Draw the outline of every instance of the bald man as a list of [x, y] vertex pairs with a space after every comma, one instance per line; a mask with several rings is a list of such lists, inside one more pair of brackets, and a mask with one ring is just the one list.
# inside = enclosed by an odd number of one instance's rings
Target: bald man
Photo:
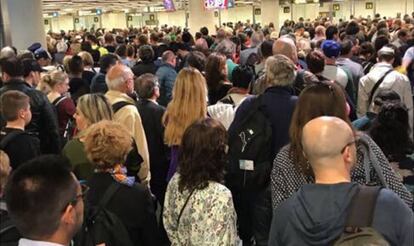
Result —
[[290, 59], [295, 63], [293, 64], [297, 64], [298, 60], [297, 49], [295, 43], [291, 38], [284, 36], [274, 42], [273, 47], [273, 55], [279, 54], [287, 56]]
[[[308, 122], [303, 129], [302, 143], [305, 154], [315, 175], [315, 184], [307, 184], [303, 186], [290, 198], [283, 202], [274, 212], [270, 236], [269, 245], [332, 245], [343, 232], [348, 214], [348, 207], [353, 197], [360, 189], [359, 185], [351, 182], [350, 173], [353, 166], [356, 161], [356, 147], [352, 129], [347, 123], [337, 117], [319, 117]], [[414, 245], [414, 219], [413, 212], [398, 196], [388, 189], [382, 188], [378, 195], [373, 216], [372, 227], [378, 232], [392, 245], [399, 245], [410, 246]]]
[[150, 168], [149, 155], [146, 137], [140, 115], [133, 99], [129, 95], [134, 92], [134, 76], [130, 68], [122, 64], [119, 64], [111, 67], [106, 76], [106, 83], [109, 90], [105, 95], [108, 99], [112, 106], [114, 111], [114, 120], [124, 125], [129, 130], [135, 141], [137, 146], [138, 152], [141, 156], [143, 160], [138, 175], [142, 183], [148, 183], [150, 180]]
[[[296, 65], [297, 72], [293, 86], [295, 95], [299, 95], [304, 86], [305, 82], [304, 78], [305, 72], [308, 68], [308, 67], [305, 61], [298, 58], [297, 49], [296, 45], [294, 40], [295, 38], [288, 35], [284, 35], [274, 42], [272, 47], [273, 55], [281, 54], [286, 56]], [[260, 85], [260, 79], [255, 84], [254, 90], [257, 90], [258, 94], [261, 94], [261, 90], [259, 89]]]

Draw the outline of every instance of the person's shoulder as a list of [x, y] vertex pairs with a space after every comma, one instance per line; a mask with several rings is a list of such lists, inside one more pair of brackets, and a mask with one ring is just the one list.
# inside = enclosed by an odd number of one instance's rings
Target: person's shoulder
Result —
[[14, 132], [18, 133], [12, 141], [13, 142], [18, 146], [25, 146], [39, 143], [39, 139], [33, 134], [29, 132], [25, 131], [17, 130], [11, 130], [7, 135], [11, 134]]
[[[296, 194], [295, 192], [292, 196], [287, 199], [283, 201], [274, 209], [273, 213], [273, 217], [277, 218], [277, 221], [284, 221], [282, 222], [285, 225], [288, 221], [290, 217], [290, 214], [292, 210], [294, 207], [295, 202], [297, 198], [296, 199]], [[282, 224], [278, 222], [279, 226]]]
[[216, 182], [209, 182], [209, 189], [211, 189], [215, 192], [224, 196], [231, 197], [231, 191], [224, 185], [220, 183]]
[[122, 189], [128, 190], [128, 192], [130, 192], [138, 196], [146, 196], [148, 192], [148, 187], [142, 184], [136, 183], [134, 185], [130, 186], [123, 184], [121, 184], [122, 186], [121, 190]]
[[64, 148], [63, 146], [63, 151], [66, 152], [66, 151], [81, 147], [83, 148], [83, 144], [78, 138], [74, 138], [70, 140], [65, 144]]
[[405, 214], [411, 216], [412, 216], [412, 212], [411, 210], [403, 200], [393, 191], [389, 189], [385, 188], [384, 188], [380, 190], [380, 191], [377, 198], [376, 208], [380, 209], [381, 210], [376, 212], [381, 214], [385, 212], [390, 214], [397, 213], [401, 215], [401, 214]]
[[405, 75], [395, 70], [394, 70], [390, 73], [395, 77], [393, 77], [394, 79], [393, 80], [401, 82], [401, 81], [404, 82], [409, 82], [409, 78]]

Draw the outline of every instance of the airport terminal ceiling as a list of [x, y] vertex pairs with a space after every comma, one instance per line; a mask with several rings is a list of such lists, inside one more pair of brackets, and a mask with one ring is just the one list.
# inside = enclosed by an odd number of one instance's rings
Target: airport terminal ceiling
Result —
[[[189, 1], [204, 1], [202, 0], [43, 0], [43, 9], [45, 13], [58, 12], [62, 14], [67, 13], [72, 13], [81, 10], [101, 9], [104, 11], [134, 11], [138, 12], [147, 10], [148, 6], [160, 11], [165, 11], [164, 3], [169, 1], [174, 3], [176, 9], [184, 9], [186, 5]], [[279, 5], [294, 4], [318, 3], [335, 2], [343, 2], [346, 0], [279, 0]], [[217, 0], [218, 2], [223, 1], [228, 1], [234, 3], [235, 6], [256, 5], [260, 5], [262, 0]], [[353, 0], [357, 2], [361, 0]]]

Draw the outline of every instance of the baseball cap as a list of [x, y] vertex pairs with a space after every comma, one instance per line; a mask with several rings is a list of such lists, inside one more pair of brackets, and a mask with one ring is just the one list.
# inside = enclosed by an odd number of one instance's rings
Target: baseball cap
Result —
[[327, 40], [323, 42], [322, 46], [322, 50], [325, 56], [329, 58], [336, 58], [340, 55], [341, 49], [341, 48], [340, 44], [335, 41], [331, 40]]
[[24, 77], [27, 77], [30, 73], [31, 72], [46, 72], [46, 70], [45, 70], [40, 66], [36, 60], [28, 58], [22, 60], [23, 69], [23, 73]]
[[47, 59], [51, 59], [51, 57], [47, 51], [42, 48], [37, 49], [34, 53], [36, 61], [37, 60], [41, 59], [42, 58]]
[[29, 45], [28, 50], [32, 52], [33, 53], [37, 50], [41, 48], [41, 44], [37, 42], [35, 43], [33, 43], [30, 47]]

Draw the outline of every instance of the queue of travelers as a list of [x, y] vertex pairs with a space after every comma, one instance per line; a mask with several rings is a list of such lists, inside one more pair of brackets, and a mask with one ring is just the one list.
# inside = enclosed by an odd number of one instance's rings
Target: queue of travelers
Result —
[[9, 45], [0, 50], [1, 85], [0, 90], [0, 245], [124, 245], [258, 245], [414, 245], [414, 128], [413, 100], [414, 82], [414, 15], [400, 18], [373, 17], [334, 21], [328, 18], [286, 20], [279, 31], [272, 22], [264, 26], [247, 23], [225, 23], [210, 34], [205, 26], [193, 35], [188, 29], [177, 27], [81, 30], [47, 34], [47, 48], [36, 42], [22, 52]]

